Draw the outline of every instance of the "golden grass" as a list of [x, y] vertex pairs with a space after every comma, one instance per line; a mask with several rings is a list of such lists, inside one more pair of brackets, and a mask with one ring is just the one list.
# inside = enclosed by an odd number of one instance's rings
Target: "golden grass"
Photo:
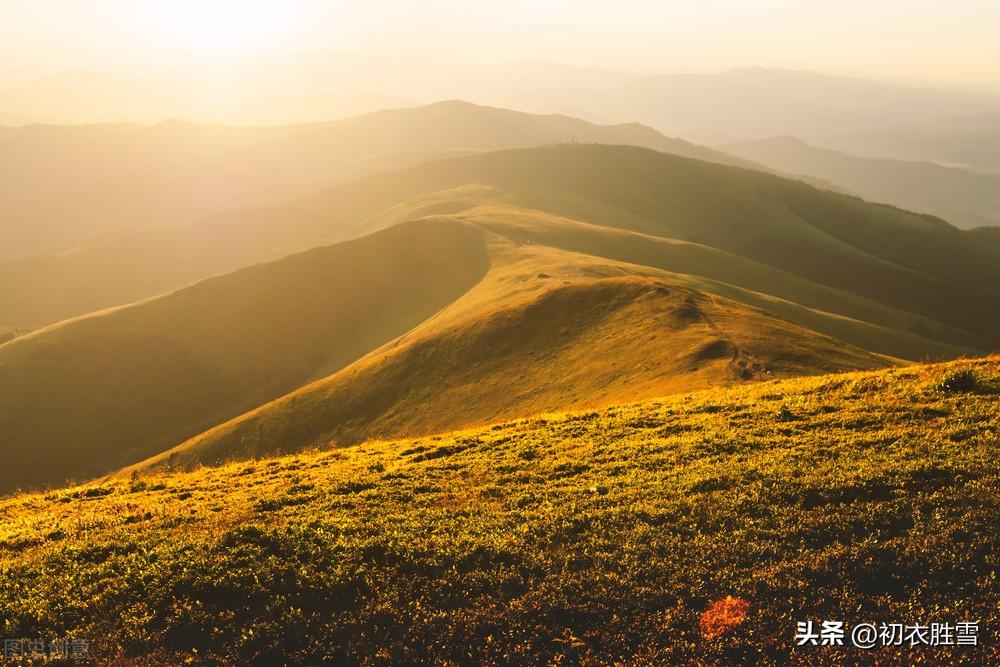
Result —
[[[727, 382], [746, 373], [709, 357], [689, 365], [696, 345], [730, 346], [748, 351], [750, 369], [789, 369], [800, 374], [870, 366], [883, 355], [914, 360], [949, 358], [993, 348], [998, 322], [996, 259], [967, 236], [934, 220], [830, 193], [765, 174], [623, 146], [569, 145], [467, 156], [366, 179], [290, 204], [233, 213], [220, 222], [186, 230], [234, 262], [367, 230], [357, 222], [383, 210], [371, 223], [380, 233], [225, 274], [157, 298], [57, 324], [0, 347], [0, 451], [5, 457], [0, 490], [84, 478], [143, 461], [252, 411], [267, 412], [278, 398], [283, 415], [266, 425], [279, 439], [252, 432], [217, 449], [207, 460], [293, 448], [319, 441], [424, 433], [542, 410], [601, 405]], [[657, 337], [655, 310], [644, 314], [612, 294], [610, 304], [591, 304], [578, 340], [559, 333], [574, 330], [573, 314], [545, 292], [623, 276], [647, 278], [714, 297], [733, 318], [722, 336], [693, 342], [706, 328], [686, 327], [684, 336]], [[525, 349], [505, 352], [509, 374], [484, 350], [446, 347], [443, 340], [469, 344], [487, 334], [528, 341]], [[760, 324], [780, 341], [772, 351], [737, 339]], [[304, 385], [329, 377], [331, 407]], [[293, 406], [299, 389], [310, 397], [307, 412]], [[469, 242], [441, 242], [440, 236], [475, 239]], [[760, 308], [790, 324], [777, 323], [753, 308]], [[439, 386], [449, 402], [431, 400]], [[421, 363], [414, 352], [426, 353], [435, 363]], [[572, 345], [575, 339], [603, 356]]]
[[887, 366], [892, 360], [860, 350], [731, 301], [691, 289], [672, 274], [542, 247], [516, 245], [502, 237], [491, 238], [491, 267], [484, 279], [434, 318], [338, 372], [199, 435], [189, 441], [126, 470], [169, 467], [181, 468], [267, 454], [286, 453], [333, 441], [345, 445], [368, 439], [436, 433], [549, 411], [599, 407], [697, 389], [784, 377]]
[[351, 242], [316, 249], [212, 279], [156, 299], [64, 322], [32, 333], [0, 347], [0, 452], [6, 464], [0, 469], [0, 490], [97, 476], [145, 458], [346, 365], [418, 325], [474, 285], [487, 270], [489, 259], [481, 231], [465, 226], [414, 223]]
[[879, 622], [973, 620], [987, 630], [1000, 622], [995, 599], [1000, 480], [995, 464], [1000, 428], [1000, 358], [722, 388], [594, 412], [546, 415], [464, 432], [238, 463], [184, 473], [146, 475], [0, 500], [0, 612], [6, 636], [82, 636], [92, 638], [97, 656], [123, 656], [142, 664], [177, 664], [189, 659], [205, 664], [635, 664], [837, 665], [876, 658], [880, 664], [995, 664], [1000, 658], [992, 641], [971, 647], [890, 649], [860, 654], [844, 648], [795, 649], [792, 633], [802, 618]]

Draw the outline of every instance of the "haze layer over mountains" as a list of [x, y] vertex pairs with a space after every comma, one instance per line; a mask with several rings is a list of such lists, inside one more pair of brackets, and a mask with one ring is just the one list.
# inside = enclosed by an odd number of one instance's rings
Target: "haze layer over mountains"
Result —
[[[27, 224], [3, 229], [34, 251], [0, 260], [0, 319], [7, 342], [0, 344], [0, 441], [9, 464], [0, 483], [6, 490], [132, 470], [183, 467], [371, 439], [440, 432], [546, 411], [599, 407], [694, 389], [975, 354], [1000, 348], [1000, 263], [992, 232], [965, 232], [938, 218], [847, 195], [820, 179], [800, 180], [798, 161], [778, 171], [635, 124], [600, 126], [563, 116], [540, 116], [451, 102], [315, 125], [246, 129], [172, 122], [155, 126], [28, 127], [7, 129], [7, 165], [29, 165], [39, 154], [65, 170], [51, 177], [51, 187], [92, 193], [62, 210], [44, 207], [60, 199], [22, 189]], [[173, 214], [150, 220], [140, 213], [174, 204]], [[30, 170], [7, 167], [13, 178], [32, 179]]]
[[[857, 157], [925, 163], [954, 169], [946, 172], [928, 166], [857, 163], [878, 183], [857, 189], [857, 177], [826, 185], [904, 207], [939, 214], [954, 225], [972, 227], [997, 223], [996, 201], [984, 192], [995, 184], [981, 175], [1000, 173], [1000, 93], [944, 91], [794, 70], [743, 68], [712, 74], [673, 74], [639, 76], [612, 69], [576, 68], [537, 62], [519, 62], [506, 65], [426, 65], [427, 73], [401, 77], [394, 61], [345, 56], [318, 65], [273, 61], [252, 79], [228, 81], [223, 70], [203, 79], [131, 77], [95, 72], [45, 77], [0, 92], [0, 125], [136, 122], [156, 124], [170, 119], [269, 127], [237, 132], [173, 123], [156, 136], [126, 128], [93, 128], [91, 137], [67, 137], [67, 146], [77, 146], [79, 160], [87, 160], [87, 142], [113, 141], [112, 163], [122, 160], [120, 176], [132, 176], [125, 153], [143, 142], [176, 144], [172, 169], [185, 169], [185, 176], [174, 176], [175, 186], [199, 175], [191, 161], [207, 160], [205, 187], [178, 202], [171, 201], [170, 188], [138, 195], [135, 204], [156, 203], [146, 214], [167, 224], [207, 208], [230, 205], [252, 193], [261, 200], [284, 197], [290, 188], [323, 185], [314, 167], [336, 169], [335, 165], [310, 160], [308, 147], [301, 163], [280, 162], [272, 172], [260, 173], [251, 157], [244, 171], [218, 163], [218, 152], [264, 141], [310, 143], [299, 121], [306, 121], [333, 142], [336, 135], [327, 120], [370, 109], [418, 106], [417, 100], [462, 99], [545, 114], [556, 112], [605, 124], [642, 123], [663, 134], [701, 144], [722, 146], [787, 137]], [[1, 140], [6, 152], [37, 151], [37, 161], [10, 163], [30, 179], [33, 167], [59, 173], [52, 161], [75, 156], [45, 150], [55, 127], [38, 136], [13, 135]], [[815, 154], [797, 175], [822, 181], [846, 168], [815, 160]], [[94, 180], [83, 179], [77, 190], [64, 193], [48, 208], [78, 206]], [[114, 208], [99, 213], [104, 228], [132, 223]], [[36, 203], [21, 200], [23, 185], [15, 179], [6, 192], [18, 207]], [[430, 139], [431, 148], [386, 146], [387, 151], [439, 149], [443, 142]], [[215, 105], [203, 96], [241, 101], [237, 107]], [[329, 160], [345, 159], [340, 147]], [[788, 160], [787, 154], [772, 158], [776, 164]], [[220, 170], [235, 178], [219, 181]], [[99, 179], [106, 173], [100, 168], [91, 178]], [[373, 157], [379, 142], [368, 149]], [[133, 176], [143, 180], [143, 169]]]

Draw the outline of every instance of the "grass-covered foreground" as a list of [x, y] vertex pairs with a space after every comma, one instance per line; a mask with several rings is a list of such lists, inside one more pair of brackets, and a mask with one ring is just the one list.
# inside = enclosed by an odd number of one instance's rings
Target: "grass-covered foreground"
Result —
[[[3, 637], [88, 637], [99, 660], [121, 664], [559, 664], [1000, 664], [998, 588], [1000, 496], [1000, 359], [766, 383], [737, 389], [710, 391], [594, 413], [540, 417], [452, 435], [241, 463], [191, 473], [155, 475], [7, 499], [0, 506], [0, 621]], [[842, 648], [794, 648], [795, 621], [808, 619], [883, 622], [979, 621], [979, 647], [895, 648], [864, 652]], [[730, 596], [722, 621], [705, 610]]]

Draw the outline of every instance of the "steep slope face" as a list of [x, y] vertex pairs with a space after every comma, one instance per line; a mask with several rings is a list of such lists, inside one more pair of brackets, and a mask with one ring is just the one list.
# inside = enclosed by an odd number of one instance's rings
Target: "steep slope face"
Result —
[[0, 475], [0, 490], [96, 475], [149, 456], [201, 431], [344, 366], [427, 319], [479, 281], [489, 265], [482, 232], [469, 226], [416, 223], [397, 227], [360, 240], [314, 250], [199, 283], [187, 289], [121, 309], [99, 313], [44, 329], [0, 346], [0, 451], [6, 463]]
[[643, 271], [637, 267], [589, 261], [570, 254], [534, 251], [512, 256], [499, 252], [488, 278], [431, 322], [337, 373], [216, 428], [142, 464], [137, 469], [189, 467], [337, 443], [438, 432], [540, 412], [614, 404], [695, 389], [780, 377], [885, 366], [890, 361], [741, 305], [679, 284], [668, 274], [648, 270], [647, 275], [621, 277], [622, 270]]
[[[183, 664], [187, 659], [223, 664], [364, 664], [376, 652], [389, 664], [527, 664], [786, 665], [905, 664], [922, 655], [931, 664], [996, 665], [1000, 646], [983, 638], [1000, 620], [995, 591], [1000, 491], [996, 435], [1000, 428], [1000, 358], [718, 389], [588, 413], [550, 415], [424, 439], [395, 441], [172, 474], [158, 474], [0, 500], [0, 556], [0, 613], [10, 634], [93, 637], [93, 655], [133, 659], [140, 664]], [[920, 618], [980, 622], [979, 645], [876, 648], [796, 647], [791, 634], [802, 617], [876, 623], [883, 619]], [[719, 637], [707, 611], [729, 597], [746, 607]]]
[[4, 224], [0, 232], [0, 260], [49, 249], [59, 250], [85, 242], [95, 235], [121, 229], [142, 229], [191, 223], [213, 213], [301, 196], [321, 187], [389, 169], [396, 169], [459, 151], [491, 150], [578, 141], [637, 145], [730, 164], [746, 164], [738, 158], [670, 138], [642, 125], [599, 126], [565, 116], [541, 116], [456, 102], [382, 112], [335, 122], [279, 127], [248, 128], [173, 122], [152, 125], [29, 126], [0, 129], [0, 196], [4, 203]]
[[827, 180], [870, 201], [885, 202], [911, 210], [937, 215], [962, 229], [997, 224], [1000, 220], [1000, 176], [923, 162], [860, 158], [832, 150], [817, 148], [791, 137], [780, 137], [758, 141], [725, 145], [721, 148], [730, 153], [786, 172], [807, 174]]

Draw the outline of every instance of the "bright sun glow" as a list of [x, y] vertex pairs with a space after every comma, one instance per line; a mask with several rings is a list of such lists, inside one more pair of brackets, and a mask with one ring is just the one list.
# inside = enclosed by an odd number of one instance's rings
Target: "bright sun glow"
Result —
[[250, 55], [294, 43], [295, 34], [305, 26], [300, 3], [280, 0], [162, 0], [154, 2], [142, 2], [134, 5], [142, 38], [163, 49], [202, 59]]

